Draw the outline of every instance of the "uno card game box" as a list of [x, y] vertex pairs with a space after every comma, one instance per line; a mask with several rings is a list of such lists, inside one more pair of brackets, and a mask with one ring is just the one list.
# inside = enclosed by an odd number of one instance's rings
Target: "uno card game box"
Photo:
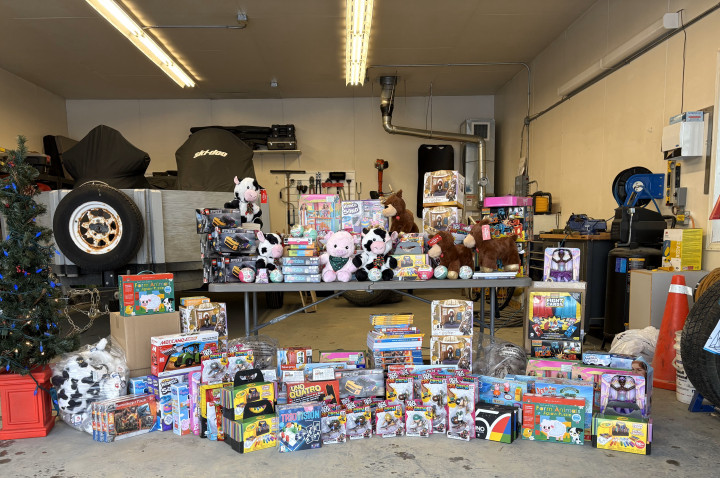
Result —
[[299, 383], [287, 383], [287, 396], [288, 403], [295, 403], [313, 401], [327, 401], [330, 403], [339, 403], [340, 398], [339, 389], [339, 385], [337, 380], [329, 380], [327, 381], [301, 382]]
[[119, 284], [120, 312], [122, 316], [131, 316], [170, 312], [175, 311], [174, 302], [174, 281], [172, 273], [158, 274], [119, 275]]
[[475, 407], [475, 438], [504, 443], [512, 443], [519, 435], [520, 413], [521, 409], [517, 407], [502, 405], [482, 403], [478, 402]]
[[652, 429], [652, 419], [609, 416], [597, 413], [593, 415], [592, 428], [592, 446], [596, 448], [619, 451], [636, 454], [651, 455]]
[[548, 397], [528, 394], [524, 397], [522, 409], [522, 439], [578, 445], [584, 445], [585, 411], [585, 400], [561, 397]]
[[306, 403], [304, 404], [298, 404], [278, 405], [277, 409], [278, 425], [278, 443], [280, 452], [292, 452], [300, 450], [318, 448], [322, 446], [321, 437], [321, 418], [322, 404], [318, 403]]
[[180, 373], [184, 373], [201, 370], [201, 355], [218, 352], [218, 333], [214, 331], [202, 331], [204, 332], [175, 334], [151, 337], [151, 374], [158, 377]]
[[443, 300], [433, 300], [431, 304], [431, 313], [432, 335], [446, 336], [453, 335], [473, 336], [473, 302], [464, 300], [452, 299], [447, 299]]

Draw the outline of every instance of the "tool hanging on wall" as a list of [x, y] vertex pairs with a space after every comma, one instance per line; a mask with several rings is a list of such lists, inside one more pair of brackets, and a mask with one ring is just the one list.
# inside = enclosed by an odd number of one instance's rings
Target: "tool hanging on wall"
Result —
[[[290, 195], [291, 188], [294, 184], [295, 180], [290, 178], [290, 175], [295, 174], [305, 174], [305, 170], [270, 170], [270, 174], [281, 174], [285, 175], [286, 181], [286, 185], [280, 191], [280, 198], [283, 203], [286, 204], [287, 218], [287, 225], [288, 227], [287, 232], [289, 232], [291, 227], [295, 224], [295, 205], [291, 202]], [[283, 195], [283, 190], [287, 191], [284, 199]]]
[[320, 172], [317, 172], [316, 175], [315, 179], [317, 192], [315, 193], [320, 194], [322, 194], [323, 193], [321, 185], [322, 183], [322, 176]]
[[309, 179], [309, 190], [310, 194], [316, 194], [315, 187], [315, 180], [314, 176], [310, 176]]
[[370, 191], [370, 195], [371, 199], [379, 199], [380, 197], [384, 197], [385, 194], [382, 189], [383, 171], [389, 168], [389, 162], [382, 159], [376, 159], [374, 167], [378, 170], [378, 191]]

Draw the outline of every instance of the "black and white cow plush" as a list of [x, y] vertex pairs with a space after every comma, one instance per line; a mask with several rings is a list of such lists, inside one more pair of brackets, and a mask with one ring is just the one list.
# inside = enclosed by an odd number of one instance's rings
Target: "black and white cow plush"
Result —
[[257, 252], [259, 256], [256, 262], [256, 267], [259, 269], [265, 268], [271, 271], [276, 269], [276, 262], [283, 254], [283, 238], [278, 234], [271, 233], [265, 234], [258, 230], [257, 235], [258, 242], [257, 245]]
[[[391, 280], [394, 275], [394, 269], [397, 268], [397, 260], [389, 254], [397, 237], [397, 232], [390, 233], [384, 229], [380, 228], [374, 228], [370, 229], [364, 229], [361, 240], [362, 252], [353, 258], [353, 265], [358, 269], [355, 273], [357, 281], [377, 280], [380, 278], [383, 280]], [[377, 272], [371, 273], [372, 269], [377, 269], [380, 273], [380, 277], [377, 276]]]
[[260, 207], [257, 203], [259, 199], [259, 192], [261, 188], [256, 179], [248, 177], [240, 181], [236, 175], [234, 178], [235, 185], [234, 190], [235, 197], [232, 201], [225, 203], [224, 207], [228, 208], [239, 209], [243, 215], [241, 219], [242, 223], [248, 223], [252, 222], [257, 223], [262, 227], [263, 223], [260, 217], [262, 213]]

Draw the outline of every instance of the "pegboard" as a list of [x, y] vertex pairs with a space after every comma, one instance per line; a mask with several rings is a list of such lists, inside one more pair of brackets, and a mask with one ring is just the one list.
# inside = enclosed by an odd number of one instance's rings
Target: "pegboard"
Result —
[[[289, 194], [286, 193], [286, 176], [283, 174], [276, 174], [278, 183], [277, 187], [284, 210], [287, 208], [286, 204], [289, 199], [291, 206], [290, 208], [295, 224], [299, 223], [297, 213], [299, 202], [299, 198], [301, 194], [312, 194], [313, 192], [309, 189], [310, 177], [313, 176], [315, 183], [319, 173], [322, 182], [326, 182], [329, 177], [330, 170], [314, 171], [306, 170], [305, 174], [290, 174], [291, 185], [289, 189]], [[355, 171], [345, 171], [346, 178], [343, 182], [344, 186], [344, 200], [355, 200], [359, 199], [356, 188], [357, 184], [355, 180]], [[315, 194], [339, 194], [337, 188], [323, 188], [320, 191], [316, 186]], [[302, 192], [297, 189], [298, 186], [303, 186], [308, 188], [306, 192]], [[351, 182], [348, 187], [348, 180]]]

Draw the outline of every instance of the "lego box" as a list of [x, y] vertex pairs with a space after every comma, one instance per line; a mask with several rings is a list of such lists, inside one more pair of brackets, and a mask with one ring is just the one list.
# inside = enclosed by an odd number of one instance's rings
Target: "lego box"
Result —
[[218, 333], [214, 331], [205, 331], [194, 333], [185, 333], [151, 337], [151, 374], [158, 377], [201, 370], [201, 355], [209, 353], [216, 353], [218, 346]]
[[665, 229], [663, 236], [662, 259], [662, 267], [674, 271], [680, 271], [701, 270], [702, 262], [702, 229]]
[[159, 274], [119, 275], [119, 294], [121, 315], [128, 316], [162, 313], [174, 311], [174, 285], [173, 274], [169, 273]]
[[458, 171], [444, 170], [425, 173], [424, 178], [423, 206], [427, 207], [438, 206], [453, 206], [463, 208], [465, 203], [465, 178]]

